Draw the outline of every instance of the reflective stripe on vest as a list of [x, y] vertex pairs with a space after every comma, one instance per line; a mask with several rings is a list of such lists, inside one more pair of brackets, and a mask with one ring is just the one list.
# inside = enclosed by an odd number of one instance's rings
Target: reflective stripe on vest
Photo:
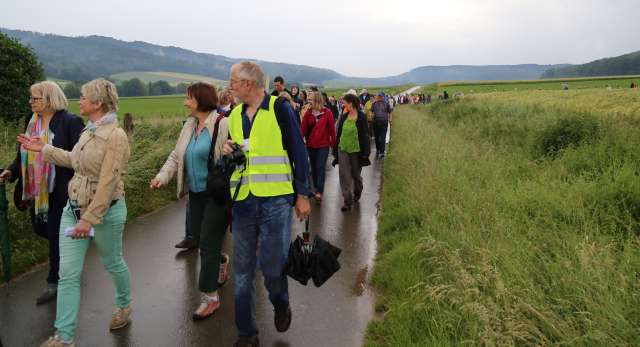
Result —
[[[271, 96], [269, 102], [269, 110], [259, 108], [254, 119], [249, 139], [249, 149], [246, 153], [246, 170], [238, 166], [230, 178], [230, 192], [233, 197], [239, 181], [237, 201], [244, 200], [250, 193], [255, 196], [262, 197], [278, 196], [293, 193], [293, 176], [289, 159], [287, 152], [283, 149], [282, 134], [276, 118], [274, 106], [276, 97]], [[240, 144], [244, 143], [244, 137], [242, 123], [242, 103], [233, 109], [229, 117], [229, 131], [232, 141]]]

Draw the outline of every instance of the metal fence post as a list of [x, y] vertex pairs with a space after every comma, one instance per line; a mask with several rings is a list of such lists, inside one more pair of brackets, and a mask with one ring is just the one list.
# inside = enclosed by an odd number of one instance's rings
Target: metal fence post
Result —
[[11, 277], [11, 259], [10, 238], [8, 224], [8, 202], [6, 196], [6, 186], [4, 182], [0, 182], [0, 253], [2, 257], [3, 271], [3, 282], [8, 282]]

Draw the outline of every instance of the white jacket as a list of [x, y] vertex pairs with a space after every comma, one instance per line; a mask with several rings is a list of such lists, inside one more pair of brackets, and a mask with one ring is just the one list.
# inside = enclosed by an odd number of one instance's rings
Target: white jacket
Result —
[[[184, 173], [184, 155], [197, 123], [197, 119], [193, 117], [188, 117], [182, 129], [174, 150], [170, 154], [160, 171], [155, 178], [159, 180], [163, 186], [168, 184], [173, 177], [177, 175], [177, 197], [181, 198], [188, 193], [187, 185]], [[228, 118], [225, 117], [220, 120], [217, 139], [215, 144], [214, 153], [214, 160], [217, 161], [222, 155], [222, 149], [228, 137]], [[209, 135], [213, 137], [214, 128], [218, 113], [214, 110], [208, 116], [205, 121], [205, 126], [208, 130]]]

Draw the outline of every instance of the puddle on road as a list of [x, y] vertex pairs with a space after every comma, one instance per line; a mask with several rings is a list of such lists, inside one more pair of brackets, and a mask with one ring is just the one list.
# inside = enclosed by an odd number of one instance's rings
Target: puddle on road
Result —
[[364, 268], [360, 270], [356, 276], [356, 280], [354, 285], [352, 288], [352, 295], [357, 296], [362, 296], [364, 293], [366, 289], [367, 284], [368, 266], [365, 266]]

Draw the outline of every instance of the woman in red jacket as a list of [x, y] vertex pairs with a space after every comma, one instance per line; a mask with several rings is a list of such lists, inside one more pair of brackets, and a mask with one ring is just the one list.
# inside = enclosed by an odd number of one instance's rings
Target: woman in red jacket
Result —
[[332, 113], [328, 108], [324, 106], [324, 99], [320, 92], [310, 93], [311, 99], [311, 106], [304, 114], [301, 125], [301, 131], [306, 141], [307, 149], [309, 154], [313, 181], [315, 189], [315, 198], [318, 203], [321, 201], [324, 188], [325, 174], [325, 166], [329, 153], [330, 148], [335, 145], [336, 134], [334, 120]]

